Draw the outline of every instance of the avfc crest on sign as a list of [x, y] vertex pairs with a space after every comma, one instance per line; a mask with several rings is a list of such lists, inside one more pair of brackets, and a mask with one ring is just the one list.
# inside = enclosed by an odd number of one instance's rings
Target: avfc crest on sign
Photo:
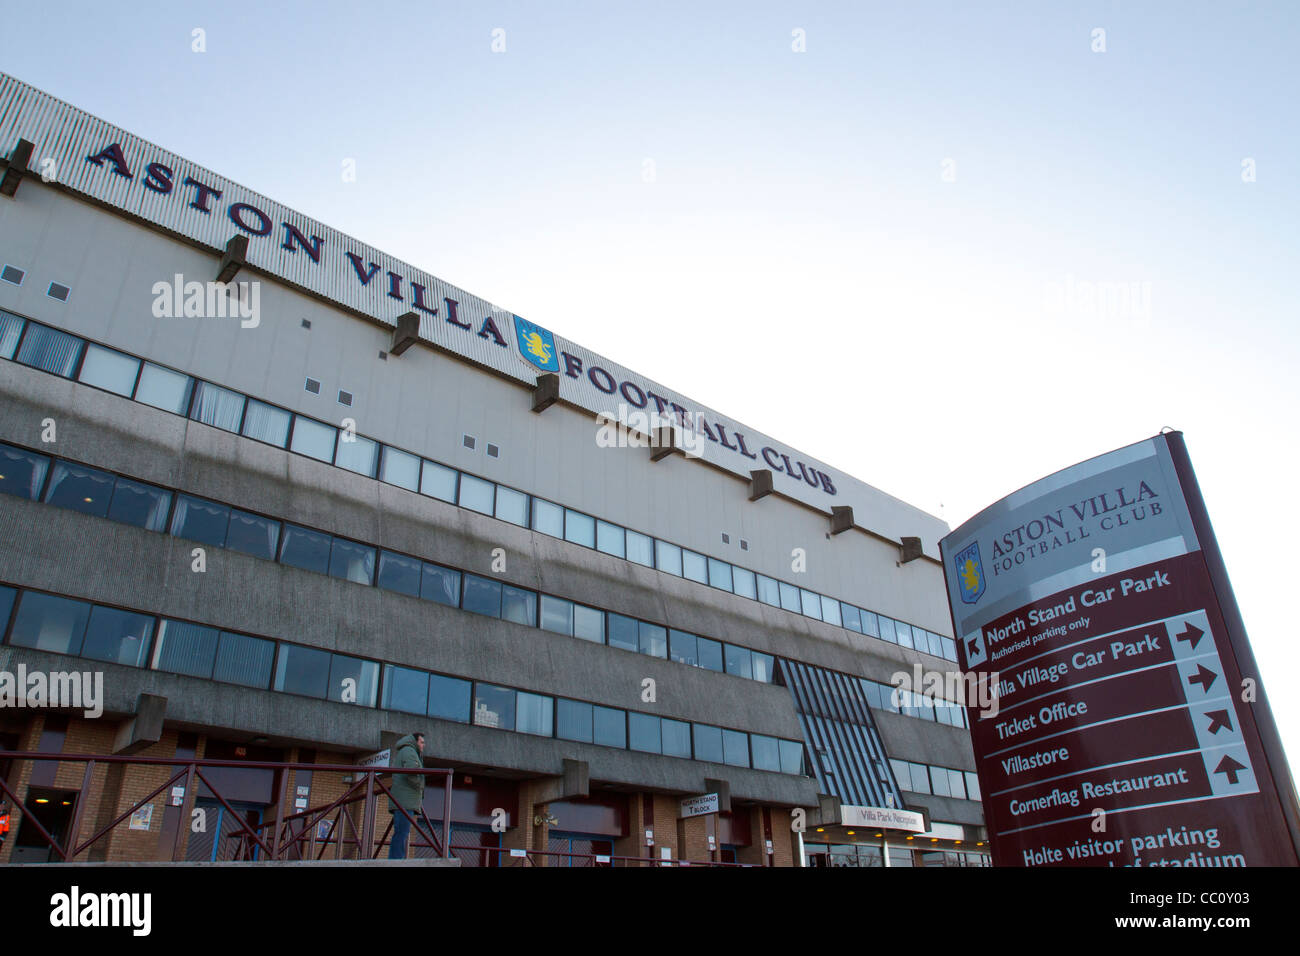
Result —
[[961, 598], [964, 603], [975, 604], [984, 593], [986, 586], [977, 540], [955, 556], [954, 561], [957, 574]]
[[558, 354], [552, 334], [547, 330], [515, 315], [513, 316], [519, 352], [525, 359], [538, 368], [545, 371], [559, 372]]

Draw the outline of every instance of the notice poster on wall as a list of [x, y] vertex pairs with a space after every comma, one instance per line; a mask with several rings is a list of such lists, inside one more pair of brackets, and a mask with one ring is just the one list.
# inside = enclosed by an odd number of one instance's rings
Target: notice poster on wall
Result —
[[1172, 431], [1078, 464], [1034, 483], [987, 508], [943, 539], [941, 548], [961, 667], [998, 688], [995, 703], [968, 712], [994, 866], [1224, 866], [1297, 865], [1300, 837], [1295, 788], [1181, 434]]

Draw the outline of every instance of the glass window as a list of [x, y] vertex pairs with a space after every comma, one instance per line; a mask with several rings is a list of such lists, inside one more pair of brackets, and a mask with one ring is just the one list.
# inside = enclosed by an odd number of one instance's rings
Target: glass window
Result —
[[667, 658], [667, 631], [664, 627], [646, 622], [639, 622], [639, 649], [641, 653], [661, 658]]
[[128, 398], [132, 395], [140, 363], [139, 359], [87, 342], [86, 354], [79, 375], [79, 381], [103, 389]]
[[816, 619], [821, 620], [821, 596], [815, 592], [805, 589], [801, 589], [801, 597], [802, 613], [806, 616]]
[[658, 570], [678, 576], [682, 576], [682, 556], [681, 549], [676, 546], [660, 540], [655, 539], [656, 553], [656, 566]]
[[135, 395], [136, 401], [179, 415], [184, 415], [188, 408], [193, 381], [186, 375], [146, 362], [141, 371]]
[[754, 572], [738, 567], [732, 567], [734, 594], [751, 599], [757, 599], [756, 578]]
[[16, 358], [20, 363], [47, 371], [66, 378], [71, 377], [83, 345], [82, 340], [59, 330], [29, 323]]
[[378, 662], [337, 654], [331, 655], [328, 696], [331, 701], [346, 703], [354, 703], [360, 706], [374, 707], [377, 702], [379, 667]]
[[841, 604], [842, 619], [842, 623], [844, 627], [858, 633], [862, 633], [862, 626], [859, 611], [856, 607], [848, 604]]
[[752, 657], [751, 651], [728, 643], [725, 647], [726, 673], [748, 678], [753, 678]]
[[224, 547], [230, 518], [230, 509], [223, 505], [182, 494], [178, 497], [170, 531], [174, 535], [216, 547]]
[[389, 665], [384, 667], [383, 708], [424, 715], [426, 713], [428, 702], [429, 676], [426, 672]]
[[340, 434], [335, 462], [338, 467], [369, 477], [375, 477], [379, 446], [374, 440], [354, 434], [349, 441], [345, 432]]
[[520, 691], [516, 695], [516, 731], [548, 737], [553, 736], [553, 698]]
[[593, 710], [593, 743], [601, 745], [626, 749], [627, 743], [625, 711], [594, 705]]
[[781, 607], [781, 602], [778, 584], [775, 580], [761, 575], [757, 575], [758, 595], [760, 601], [775, 607]]
[[591, 704], [559, 698], [557, 702], [557, 737], [564, 739], [589, 743], [593, 742], [593, 708]]
[[456, 500], [456, 490], [458, 474], [455, 470], [425, 459], [422, 464], [422, 474], [420, 488], [421, 493], [454, 504]]
[[877, 622], [881, 639], [888, 641], [892, 643], [897, 643], [897, 639], [893, 620], [882, 615], [877, 615]]
[[464, 723], [470, 722], [472, 684], [468, 681], [436, 674], [430, 675], [428, 716], [453, 720]]
[[774, 771], [780, 771], [780, 758], [777, 738], [756, 734], [751, 734], [750, 739], [754, 769]]
[[[419, 560], [387, 551], [381, 551], [379, 557], [379, 567], [377, 583], [380, 588], [418, 597], [420, 592], [421, 564]], [[418, 709], [412, 712], [424, 713], [424, 705]]]
[[711, 557], [708, 560], [708, 576], [710, 585], [730, 592], [733, 588], [732, 565]]
[[965, 782], [963, 772], [958, 770], [946, 769], [951, 796], [955, 798], [962, 799], [966, 798], [964, 783]]
[[242, 435], [283, 449], [287, 445], [291, 416], [290, 412], [249, 398], [242, 428]]
[[34, 500], [41, 491], [50, 462], [47, 457], [9, 446], [0, 446], [0, 492]]
[[12, 645], [63, 654], [79, 654], [91, 607], [89, 603], [30, 591], [22, 594], [9, 641]]
[[872, 612], [863, 609], [859, 609], [861, 623], [863, 633], [869, 636], [876, 637], [880, 636], [877, 616]]
[[337, 429], [331, 426], [300, 415], [295, 417], [290, 448], [293, 451], [327, 463], [332, 463], [335, 448]]
[[625, 557], [625, 542], [624, 529], [620, 527], [601, 520], [597, 520], [596, 527], [596, 548], [604, 553], [621, 558]]
[[693, 666], [697, 666], [698, 662], [697, 649], [697, 636], [692, 634], [671, 628], [669, 632], [669, 658], [676, 662]]
[[331, 576], [356, 583], [369, 585], [373, 580], [375, 561], [375, 548], [340, 538], [334, 538], [332, 543], [329, 572]]
[[628, 714], [629, 749], [652, 753], [661, 753], [660, 721], [658, 717], [641, 713], [633, 712]]
[[164, 619], [160, 624], [157, 643], [152, 665], [154, 669], [207, 679], [211, 679], [219, 638], [218, 629], [185, 622]]
[[285, 523], [280, 561], [284, 564], [321, 573], [328, 573], [330, 564], [331, 536], [326, 534]]
[[687, 722], [663, 718], [660, 723], [662, 751], [663, 755], [691, 758], [691, 725]]
[[548, 501], [534, 497], [532, 501], [532, 529], [557, 538], [563, 538], [564, 522], [564, 509]]
[[235, 509], [231, 509], [229, 525], [227, 531], [226, 547], [264, 560], [275, 560], [279, 540], [280, 526], [278, 521]]
[[109, 519], [153, 531], [160, 532], [165, 530], [171, 499], [171, 492], [124, 478], [117, 478], [108, 512]]
[[541, 627], [549, 631], [569, 635], [573, 634], [573, 603], [563, 599], [543, 594], [541, 598]]
[[752, 651], [753, 679], [770, 684], [773, 679], [774, 657], [768, 654]]
[[496, 489], [495, 514], [497, 518], [522, 527], [528, 527], [528, 496], [521, 492], [502, 486], [498, 485]]
[[839, 600], [823, 596], [821, 598], [821, 619], [827, 623], [837, 626], [842, 626], [841, 608]]
[[779, 740], [780, 769], [782, 773], [799, 774], [803, 773], [803, 745], [797, 741]]
[[0, 310], [0, 358], [7, 359], [12, 359], [14, 351], [21, 333], [25, 320], [20, 317], [4, 311]]
[[45, 498], [46, 502], [64, 508], [100, 517], [107, 515], [115, 481], [113, 476], [95, 469], [56, 460]]
[[950, 661], [957, 662], [957, 657], [956, 646], [954, 640], [943, 636], [941, 640], [944, 652], [943, 656]]
[[496, 581], [465, 573], [462, 608], [470, 612], [492, 617], [499, 617], [501, 610], [501, 583]]
[[459, 506], [490, 516], [494, 513], [494, 495], [495, 485], [491, 482], [462, 472], [460, 483], [459, 494]]
[[460, 603], [460, 572], [429, 563], [424, 563], [421, 583], [420, 594], [421, 598], [457, 608]]
[[203, 381], [196, 381], [194, 400], [190, 412], [190, 417], [194, 420], [233, 432], [239, 432], [242, 418], [245, 399], [243, 395]]
[[273, 663], [275, 656], [275, 644], [271, 641], [231, 632], [222, 631], [213, 674], [213, 680], [266, 689], [270, 683]]
[[910, 763], [911, 773], [911, 780], [914, 792], [925, 793], [931, 793], [928, 771], [928, 769], [925, 765], [914, 763]]
[[321, 698], [329, 697], [329, 686], [331, 654], [323, 650], [282, 643], [279, 648], [274, 690]]
[[532, 627], [537, 626], [537, 595], [531, 591], [503, 584], [502, 591], [502, 619]]
[[900, 646], [910, 648], [914, 646], [912, 638], [912, 630], [909, 624], [896, 621], [894, 623], [897, 642]]
[[581, 605], [574, 605], [574, 636], [589, 641], [603, 644], [605, 639], [604, 630], [604, 611]]
[[387, 446], [382, 448], [380, 478], [385, 482], [414, 491], [419, 491], [420, 467], [420, 459], [415, 455]]
[[698, 666], [717, 672], [724, 672], [724, 655], [722, 643], [708, 638], [698, 637], [697, 644]]
[[911, 776], [911, 764], [905, 761], [890, 759], [890, 764], [899, 787], [901, 790], [914, 792], [913, 790]]
[[701, 583], [708, 584], [708, 573], [707, 562], [704, 556], [688, 550], [682, 550], [682, 556], [683, 576], [691, 580]]
[[475, 683], [474, 723], [480, 726], [496, 727], [502, 729], [513, 730], [515, 726], [515, 690], [481, 683]]
[[946, 769], [938, 767], [934, 767], [930, 769], [930, 775], [932, 791], [935, 795], [944, 796], [952, 796], [948, 773]]
[[880, 686], [874, 681], [867, 679], [859, 679], [860, 686], [869, 706], [877, 709], [881, 709], [881, 695]]
[[968, 799], [977, 800], [981, 799], [977, 774], [970, 772], [964, 772], [965, 782], [967, 791]]
[[722, 733], [723, 741], [724, 762], [729, 765], [744, 767], [749, 767], [748, 739], [746, 733], [724, 729]]
[[635, 651], [639, 651], [639, 622], [635, 619], [611, 612], [608, 615], [608, 642], [610, 646]]
[[784, 582], [779, 582], [780, 598], [780, 605], [783, 609], [799, 613], [800, 611], [799, 589], [791, 585]]
[[90, 613], [84, 645], [80, 653], [83, 657], [136, 667], [143, 666], [149, 650], [149, 643], [153, 633], [154, 619], [150, 616], [99, 606], [95, 606]]
[[565, 540], [591, 548], [595, 548], [595, 518], [569, 509], [565, 509]]
[[698, 760], [723, 763], [723, 755], [722, 732], [721, 728], [697, 724], [694, 727], [694, 758]]
[[929, 646], [929, 652], [933, 655], [940, 658], [944, 657], [943, 640], [941, 636], [931, 632], [925, 632]]
[[648, 567], [654, 567], [654, 540], [647, 536], [631, 530], [625, 531], [627, 559]]

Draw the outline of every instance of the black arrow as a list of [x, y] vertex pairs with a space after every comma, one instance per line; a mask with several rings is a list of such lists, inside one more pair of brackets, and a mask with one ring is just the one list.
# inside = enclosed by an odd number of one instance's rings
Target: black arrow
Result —
[[1246, 766], [1236, 761], [1226, 754], [1215, 769], [1214, 773], [1224, 773], [1227, 777], [1230, 784], [1236, 784], [1238, 781], [1238, 772], [1247, 769]]
[[968, 653], [968, 657], [973, 656], [978, 652], [978, 636], [968, 639], [967, 643]]
[[1199, 641], [1204, 634], [1203, 630], [1185, 621], [1185, 630], [1176, 636], [1178, 641], [1189, 641], [1193, 650], [1196, 648]]
[[1188, 680], [1189, 684], [1198, 683], [1202, 685], [1203, 691], [1208, 692], [1218, 675], [1198, 663], [1198, 673], [1189, 677]]
[[1205, 715], [1211, 719], [1211, 723], [1208, 729], [1210, 733], [1217, 734], [1220, 728], [1225, 728], [1230, 731], [1234, 729], [1230, 720], [1228, 710], [1224, 709], [1205, 713]]

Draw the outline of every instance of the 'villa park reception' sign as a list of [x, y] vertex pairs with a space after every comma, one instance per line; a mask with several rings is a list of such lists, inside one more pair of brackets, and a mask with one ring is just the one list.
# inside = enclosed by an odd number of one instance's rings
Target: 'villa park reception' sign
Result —
[[940, 542], [962, 668], [988, 678], [997, 688], [999, 706], [968, 714], [994, 865], [1203, 866], [1297, 865], [1300, 837], [1295, 788], [1181, 434], [1166, 433], [1073, 466], [1026, 487], [981, 512]]

